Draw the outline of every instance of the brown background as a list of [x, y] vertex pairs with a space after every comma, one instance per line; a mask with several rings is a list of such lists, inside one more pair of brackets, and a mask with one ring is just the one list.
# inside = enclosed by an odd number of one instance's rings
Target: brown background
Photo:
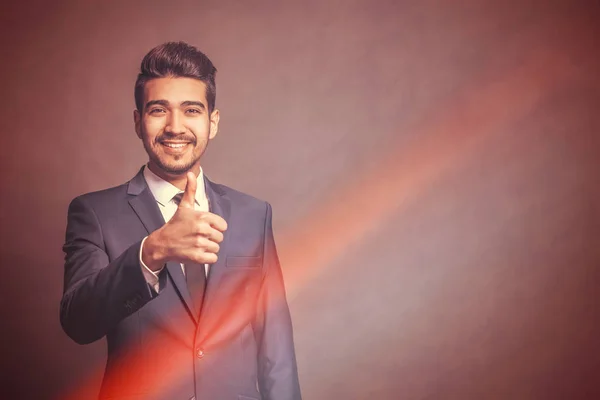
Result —
[[141, 57], [152, 47], [167, 40], [187, 40], [207, 53], [219, 69], [217, 105], [221, 110], [221, 130], [203, 159], [204, 170], [212, 179], [270, 201], [294, 322], [301, 383], [305, 399], [600, 399], [600, 261], [599, 176], [600, 34], [597, 1], [364, 1], [115, 1], [18, 2], [1, 6], [1, 64], [2, 270], [0, 277], [2, 336], [2, 394], [6, 398], [57, 399], [89, 383], [89, 393], [95, 393], [104, 358], [104, 343], [78, 347], [63, 334], [57, 318], [62, 288], [62, 246], [68, 202], [78, 194], [119, 184], [133, 177], [146, 156], [132, 129], [133, 85]]

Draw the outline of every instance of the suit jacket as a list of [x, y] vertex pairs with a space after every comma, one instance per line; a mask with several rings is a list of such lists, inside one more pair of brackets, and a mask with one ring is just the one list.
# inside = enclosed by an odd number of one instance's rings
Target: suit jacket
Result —
[[61, 303], [60, 318], [63, 329], [78, 344], [90, 343], [107, 336], [108, 357], [100, 394], [101, 399], [235, 400], [270, 399], [301, 399], [292, 335], [292, 326], [272, 230], [270, 204], [205, 179], [205, 186], [212, 212], [222, 216], [228, 224], [216, 263], [211, 265], [202, 310], [199, 315], [195, 313], [179, 262], [169, 262], [160, 274], [161, 289], [158, 294], [146, 283], [139, 261], [140, 246], [143, 238], [165, 223], [141, 170], [132, 180], [118, 187], [79, 196], [69, 206], [65, 246], [64, 292]]

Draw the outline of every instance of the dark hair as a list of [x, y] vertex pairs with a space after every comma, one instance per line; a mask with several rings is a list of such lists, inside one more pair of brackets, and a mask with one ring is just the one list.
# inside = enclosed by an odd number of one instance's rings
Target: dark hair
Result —
[[167, 42], [152, 49], [146, 54], [141, 63], [140, 71], [135, 84], [134, 94], [136, 106], [139, 112], [142, 110], [145, 84], [151, 79], [171, 76], [174, 77], [185, 77], [197, 79], [205, 83], [206, 87], [206, 95], [209, 113], [214, 110], [216, 98], [216, 90], [215, 77], [217, 70], [207, 56], [196, 48], [184, 42]]

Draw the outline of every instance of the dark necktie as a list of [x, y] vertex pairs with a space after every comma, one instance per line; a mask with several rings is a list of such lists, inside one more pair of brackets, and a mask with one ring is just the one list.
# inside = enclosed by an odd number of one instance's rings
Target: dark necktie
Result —
[[[194, 310], [197, 315], [199, 314], [202, 306], [204, 294], [206, 286], [206, 277], [204, 264], [193, 263], [191, 262], [184, 264], [185, 275], [188, 289], [194, 305]], [[183, 193], [179, 193], [172, 198], [178, 206], [183, 196]]]

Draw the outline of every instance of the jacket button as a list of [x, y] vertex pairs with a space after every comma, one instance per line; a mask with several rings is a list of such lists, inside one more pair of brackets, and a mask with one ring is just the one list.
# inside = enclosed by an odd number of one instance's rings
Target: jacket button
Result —
[[199, 348], [196, 350], [196, 354], [197, 358], [202, 359], [204, 357], [204, 353], [202, 349]]

